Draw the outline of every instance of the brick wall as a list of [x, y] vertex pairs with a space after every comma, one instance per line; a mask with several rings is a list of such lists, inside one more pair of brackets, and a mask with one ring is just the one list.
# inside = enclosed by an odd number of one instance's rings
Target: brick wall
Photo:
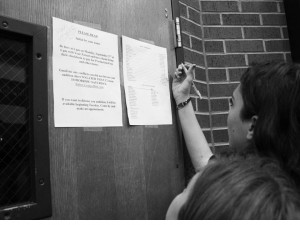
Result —
[[204, 100], [200, 100], [193, 92], [193, 103], [197, 118], [213, 151], [217, 153], [221, 153], [228, 149], [227, 118], [229, 108], [229, 104], [228, 100], [232, 93], [239, 83], [240, 76], [251, 63], [257, 61], [264, 61], [279, 60], [290, 61], [291, 59], [283, 2], [282, 0], [235, 0], [230, 1], [200, 0], [179, 0], [183, 46], [185, 61], [196, 64], [195, 84], [204, 96]]

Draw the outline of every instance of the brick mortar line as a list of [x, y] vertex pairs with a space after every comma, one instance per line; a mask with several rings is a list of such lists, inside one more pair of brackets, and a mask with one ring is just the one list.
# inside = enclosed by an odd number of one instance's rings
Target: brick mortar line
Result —
[[197, 81], [199, 80], [193, 80], [197, 83], [206, 84], [209, 82], [199, 81], [201, 80]]
[[248, 68], [248, 66], [240, 67], [242, 66], [232, 67], [224, 67], [220, 66], [218, 67], [207, 67], [210, 69], [227, 69], [225, 68], [232, 69], [241, 69]]
[[[280, 12], [281, 12], [281, 8], [279, 2], [276, 2], [277, 7], [277, 11]], [[281, 1], [282, 3], [284, 2], [282, 1]]]
[[212, 130], [228, 130], [228, 127], [213, 127]]
[[259, 14], [259, 19], [261, 27], [263, 25], [263, 21], [262, 14]]
[[239, 13], [240, 12], [242, 12], [242, 5], [241, 1], [238, 1], [237, 3]]
[[245, 65], [246, 66], [241, 67], [243, 66], [227, 66], [229, 67], [225, 66], [212, 67], [210, 66], [207, 68], [211, 69], [227, 69], [225, 68], [232, 69], [246, 69], [249, 67]]
[[284, 33], [282, 28], [281, 27], [280, 32], [282, 39], [284, 38]]
[[222, 96], [220, 97], [211, 97], [211, 100], [220, 100], [227, 99], [227, 100], [231, 98], [232, 97], [226, 96]]
[[217, 2], [221, 1], [224, 2], [228, 1], [237, 2], [241, 1], [242, 2], [282, 2], [282, 0], [272, 0], [274, 1], [270, 0], [199, 0], [202, 2], [206, 2], [204, 1], [209, 2]]
[[267, 52], [266, 43], [265, 39], [262, 43], [263, 43], [263, 48], [264, 52]]
[[[219, 66], [221, 67], [207, 67], [210, 69], [226, 69], [227, 67], [223, 67]], [[244, 69], [244, 68], [238, 67], [228, 67], [230, 69]], [[245, 65], [245, 68], [246, 70], [248, 67], [248, 65]], [[226, 82], [228, 83], [227, 80]], [[236, 81], [231, 81], [234, 82]]]
[[214, 111], [212, 115], [212, 116], [223, 115], [228, 115], [229, 113], [229, 111]]
[[274, 52], [269, 51], [267, 52], [252, 52], [254, 53], [250, 52], [249, 52], [244, 53], [248, 55], [255, 54], [283, 54], [290, 53], [290, 51], [284, 51], [276, 52], [278, 51]]
[[198, 26], [199, 26], [200, 29], [201, 25], [202, 24], [199, 24], [189, 19], [182, 16], [179, 17], [182, 19], [184, 19]]
[[[195, 99], [199, 99], [198, 95], [194, 94], [190, 94], [191, 97]], [[202, 99], [207, 100], [208, 100], [208, 98], [204, 96], [202, 96]]]
[[287, 57], [285, 53], [284, 56], [284, 61], [287, 62]]
[[222, 42], [222, 46], [224, 51], [224, 54], [228, 54], [226, 46], [226, 43], [224, 39], [223, 41], [220, 42]]
[[209, 82], [209, 84], [214, 85], [223, 85], [233, 84], [237, 84], [241, 83], [237, 81], [233, 81], [231, 82]]
[[279, 54], [290, 53], [290, 51], [273, 52], [267, 51], [269, 52], [229, 52], [225, 54], [226, 53], [209, 53], [206, 55], [211, 56], [219, 56], [234, 55], [252, 55], [256, 54], [254, 55], [270, 54]]
[[210, 131], [210, 128], [202, 128], [201, 126], [202, 131]]
[[228, 111], [216, 111], [211, 114], [213, 115], [226, 115], [230, 112]]
[[201, 12], [205, 15], [215, 14], [226, 15], [285, 15], [285, 13], [283, 12], [244, 12], [246, 11], [238, 12], [225, 12], [221, 11], [223, 12]]
[[243, 25], [239, 24], [235, 25], [214, 25], [206, 24], [208, 25], [203, 25], [204, 28], [209, 28], [207, 27], [216, 28], [240, 28], [238, 27], [247, 28], [277, 28], [275, 27], [280, 28], [287, 28], [287, 25], [279, 25], [281, 24], [273, 25], [267, 25], [269, 24], [261, 25]]
[[223, 27], [223, 19], [221, 15], [221, 13], [219, 16], [220, 20], [220, 23]]
[[188, 18], [190, 18], [190, 14], [188, 9], [189, 7], [187, 5], [186, 10], [187, 19]]
[[197, 68], [205, 70], [205, 67], [197, 65], [196, 66]]
[[209, 112], [203, 112], [197, 111], [199, 112], [195, 112], [195, 115], [199, 115], [208, 116], [210, 115]]
[[227, 142], [219, 142], [218, 143], [217, 142], [215, 146], [217, 147], [220, 146], [229, 146], [229, 143]]
[[[247, 69], [248, 67], [249, 66], [245, 66], [239, 65], [241, 66], [236, 66], [232, 67], [234, 66], [219, 67], [216, 69], [221, 69], [219, 68], [224, 69]], [[215, 69], [215, 67], [207, 67], [210, 69]]]
[[186, 4], [186, 3], [179, 1], [179, 4], [186, 6], [188, 8], [190, 8], [198, 12], [202, 12], [201, 11], [191, 6]]
[[229, 39], [231, 38], [218, 39], [220, 38], [216, 39], [209, 39], [209, 38], [204, 41], [277, 41], [282, 40], [289, 41], [289, 38], [275, 38], [271, 39], [271, 38], [266, 39], [258, 38], [251, 39], [247, 38], [248, 39], [237, 38], [233, 38]]
[[191, 36], [188, 36], [189, 42], [189, 46], [193, 47], [192, 46], [192, 41]]
[[247, 53], [245, 56], [245, 62], [248, 67], [249, 65], [249, 57]]
[[[202, 39], [201, 38], [188, 33], [182, 32], [183, 33], [186, 35], [188, 35], [191, 39], [191, 37], [200, 41], [202, 41]], [[184, 47], [186, 47], [185, 45]]]
[[182, 47], [185, 49], [183, 50], [188, 50], [196, 53], [203, 54], [203, 52], [198, 51], [194, 49], [186, 47], [187, 46]]
[[202, 41], [202, 39], [196, 36], [183, 32], [181, 32], [187, 35], [191, 38], [191, 37], [200, 41]]
[[188, 10], [188, 8], [190, 8], [195, 11], [199, 13], [201, 13], [201, 11], [192, 7], [193, 6], [186, 5]]

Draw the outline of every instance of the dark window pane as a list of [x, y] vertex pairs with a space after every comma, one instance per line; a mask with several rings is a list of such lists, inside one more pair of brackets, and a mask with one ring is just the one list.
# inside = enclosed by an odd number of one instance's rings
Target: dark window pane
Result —
[[29, 65], [28, 52], [29, 47], [28, 43], [14, 39], [8, 38], [4, 36], [0, 36], [0, 207], [27, 202], [31, 200], [32, 187], [31, 180], [33, 152], [31, 152], [29, 117], [29, 94], [28, 69]]

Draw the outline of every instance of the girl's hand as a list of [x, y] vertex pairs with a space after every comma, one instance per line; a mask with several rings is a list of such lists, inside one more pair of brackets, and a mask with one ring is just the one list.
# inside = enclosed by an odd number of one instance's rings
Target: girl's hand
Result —
[[173, 96], [175, 100], [177, 105], [182, 102], [186, 101], [190, 96], [190, 89], [194, 78], [195, 64], [191, 65], [188, 65], [180, 64], [176, 70], [174, 74], [172, 85]]

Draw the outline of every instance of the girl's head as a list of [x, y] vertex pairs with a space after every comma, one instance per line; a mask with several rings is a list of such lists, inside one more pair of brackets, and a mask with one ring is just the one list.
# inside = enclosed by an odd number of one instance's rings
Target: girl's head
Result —
[[185, 192], [175, 198], [169, 208], [167, 215], [167, 219], [299, 219], [300, 208], [300, 199], [293, 184], [277, 164], [269, 159], [257, 158], [247, 160], [223, 161], [215, 162], [207, 166], [202, 174], [197, 174], [191, 181]]
[[245, 149], [250, 146], [254, 145], [258, 155], [276, 158], [291, 174], [300, 174], [297, 168], [300, 161], [300, 66], [296, 64], [288, 64], [283, 62], [281, 63], [270, 63], [258, 64], [251, 67], [242, 75], [240, 84], [233, 94], [233, 104], [229, 112], [228, 123], [230, 144], [233, 149]]

